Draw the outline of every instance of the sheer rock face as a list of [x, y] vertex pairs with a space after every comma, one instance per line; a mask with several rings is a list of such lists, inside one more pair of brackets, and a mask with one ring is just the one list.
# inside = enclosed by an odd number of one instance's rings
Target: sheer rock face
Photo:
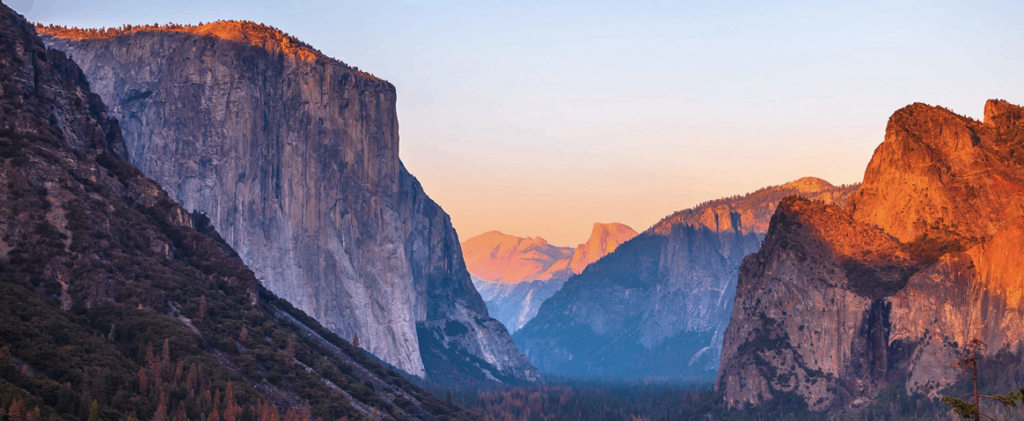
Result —
[[781, 199], [790, 195], [803, 195], [831, 203], [846, 201], [853, 187], [835, 187], [820, 179], [808, 178], [784, 185], [766, 188], [747, 195], [717, 200], [669, 216], [568, 280], [565, 285], [541, 306], [537, 316], [513, 336], [534, 365], [543, 370], [575, 378], [652, 379], [675, 381], [712, 381], [718, 368], [722, 337], [731, 313], [738, 269], [744, 256], [757, 250], [776, 206]]
[[[0, 343], [5, 397], [13, 393], [40, 414], [27, 418], [80, 419], [80, 406], [73, 402], [90, 402], [100, 419], [166, 419], [157, 404], [180, 419], [203, 417], [191, 398], [170, 393], [173, 377], [159, 374], [160, 366], [171, 369], [177, 360], [177, 388], [199, 396], [228, 389], [232, 404], [249, 407], [266, 403], [284, 411], [313, 411], [328, 419], [470, 420], [478, 417], [430, 395], [356, 349], [280, 299], [267, 292], [201, 214], [191, 214], [171, 200], [158, 184], [119, 157], [127, 156], [121, 130], [98, 95], [94, 94], [79, 67], [63, 52], [46, 48], [28, 21], [0, 3]], [[162, 359], [146, 361], [141, 350], [164, 342]], [[151, 386], [148, 391], [135, 380], [148, 372]], [[16, 369], [27, 375], [11, 375]]]
[[730, 405], [760, 404], [781, 392], [796, 392], [814, 409], [856, 408], [867, 403], [882, 386], [904, 382], [909, 393], [934, 394], [954, 381], [957, 374], [950, 365], [959, 355], [958, 346], [977, 338], [989, 344], [989, 352], [1017, 351], [1024, 336], [1024, 254], [1024, 129], [1021, 125], [1022, 108], [1000, 101], [988, 101], [982, 123], [939, 108], [916, 103], [898, 111], [890, 119], [884, 143], [878, 147], [868, 167], [862, 187], [844, 208], [791, 200], [783, 203], [771, 222], [769, 234], [758, 253], [747, 258], [740, 269], [735, 308], [726, 335], [717, 387], [723, 391]]
[[585, 268], [615, 250], [619, 246], [639, 234], [630, 227], [623, 224], [613, 223], [607, 224], [599, 223], [595, 223], [591, 235], [586, 243], [578, 245], [574, 251], [569, 267], [574, 274], [582, 273]]
[[574, 249], [550, 245], [541, 237], [520, 238], [492, 231], [470, 239], [462, 243], [465, 256], [474, 284], [485, 301], [491, 315], [502, 322], [512, 334], [521, 328], [536, 315], [541, 304], [559, 290], [568, 278], [613, 251], [621, 244], [637, 235], [636, 231], [626, 225], [617, 223], [595, 223], [589, 240]]
[[[491, 366], [486, 371], [521, 379], [537, 377], [504, 329], [489, 321], [485, 305], [469, 279], [456, 234], [447, 215], [423, 191], [399, 160], [395, 88], [390, 84], [331, 59], [272, 28], [245, 22], [223, 22], [195, 27], [132, 30], [116, 36], [84, 36], [53, 30], [43, 40], [73, 56], [123, 126], [129, 160], [157, 181], [186, 209], [204, 212], [266, 286], [343, 337], [359, 336], [362, 347], [410, 374], [428, 377], [433, 368], [425, 366], [420, 335], [431, 334], [430, 343], [443, 346], [429, 353], [468, 352]], [[436, 331], [449, 320], [466, 326], [455, 338]]]

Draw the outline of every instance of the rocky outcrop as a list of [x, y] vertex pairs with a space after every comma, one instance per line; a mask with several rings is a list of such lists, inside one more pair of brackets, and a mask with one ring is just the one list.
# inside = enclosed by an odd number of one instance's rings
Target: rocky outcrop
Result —
[[9, 419], [202, 419], [219, 411], [229, 420], [258, 408], [264, 417], [309, 419], [312, 412], [327, 419], [469, 420], [476, 417], [421, 390], [264, 289], [200, 214], [190, 214], [168, 197], [158, 184], [118, 157], [125, 152], [121, 131], [77, 65], [58, 50], [47, 50], [31, 26], [8, 7], [0, 3], [0, 379], [0, 393]]
[[717, 373], [722, 338], [731, 313], [738, 269], [744, 256], [758, 249], [778, 202], [788, 195], [800, 195], [831, 203], [844, 202], [855, 188], [849, 186], [835, 187], [820, 179], [806, 178], [785, 185], [766, 188], [750, 194], [711, 201], [669, 216], [568, 280], [565, 285], [542, 305], [536, 317], [513, 336], [534, 365], [544, 371], [575, 378], [635, 379], [676, 381], [712, 381]]
[[957, 373], [950, 365], [960, 354], [960, 346], [979, 338], [988, 344], [988, 355], [1018, 352], [1024, 333], [1024, 261], [1020, 252], [1024, 247], [1024, 131], [1021, 108], [995, 99], [986, 104], [984, 123], [942, 109], [916, 103], [896, 112], [890, 119], [884, 141], [877, 149], [867, 169], [863, 185], [846, 206], [825, 205], [796, 200], [785, 200], [772, 220], [768, 236], [758, 253], [745, 259], [739, 275], [735, 306], [722, 352], [722, 363], [717, 385], [731, 406], [757, 405], [785, 393], [796, 393], [814, 410], [856, 408], [868, 403], [883, 386], [903, 384], [907, 392], [933, 395], [956, 380]]
[[639, 234], [630, 227], [623, 224], [615, 223], [606, 224], [600, 223], [595, 223], [588, 241], [577, 246], [573, 253], [569, 266], [574, 274], [582, 273], [585, 268], [615, 250], [619, 246]]
[[520, 238], [492, 231], [470, 239], [462, 243], [465, 256], [474, 284], [485, 301], [491, 315], [503, 323], [511, 333], [517, 331], [536, 315], [542, 303], [560, 289], [569, 276], [582, 271], [585, 267], [616, 249], [621, 244], [637, 235], [636, 231], [625, 225], [617, 223], [595, 223], [590, 238], [574, 249], [552, 246], [540, 237]]
[[[491, 319], [464, 266], [458, 239], [447, 214], [427, 196], [399, 160], [396, 91], [391, 84], [332, 59], [275, 29], [247, 22], [220, 22], [199, 26], [130, 27], [122, 31], [84, 31], [40, 27], [48, 44], [75, 57], [96, 90], [123, 125], [129, 160], [162, 185], [185, 209], [204, 212], [264, 284], [344, 338], [359, 336], [362, 347], [413, 376], [446, 376], [465, 368], [467, 377], [530, 380], [537, 376], [498, 323]], [[463, 354], [475, 357], [473, 367], [452, 368], [444, 362]], [[444, 329], [451, 321], [465, 329]], [[442, 365], [430, 367], [425, 359]]]

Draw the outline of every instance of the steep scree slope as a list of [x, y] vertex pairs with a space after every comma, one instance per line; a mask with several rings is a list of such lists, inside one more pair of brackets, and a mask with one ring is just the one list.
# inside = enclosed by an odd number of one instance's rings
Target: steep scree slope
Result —
[[291, 302], [343, 338], [359, 336], [361, 346], [404, 371], [438, 381], [497, 378], [504, 381], [532, 380], [538, 377], [499, 322], [491, 319], [466, 270], [456, 234], [446, 213], [428, 197], [399, 160], [395, 89], [391, 84], [329, 58], [273, 28], [246, 22], [221, 22], [198, 26], [139, 27], [116, 31], [41, 28], [46, 43], [73, 56], [124, 129], [129, 160], [158, 182], [186, 209], [203, 211], [269, 290]]
[[81, 70], [61, 52], [46, 49], [30, 24], [0, 3], [0, 403], [10, 419], [144, 419], [197, 419], [223, 413], [223, 418], [247, 421], [291, 413], [291, 419], [473, 419], [469, 414], [422, 391], [395, 372], [382, 366], [263, 288], [201, 214], [189, 214], [140, 171], [118, 158], [125, 150], [117, 120], [108, 119], [101, 98], [91, 93]]
[[844, 208], [793, 200], [781, 203], [762, 248], [742, 263], [734, 310], [724, 342], [718, 385], [731, 406], [756, 405], [785, 393], [796, 393], [814, 410], [857, 408], [867, 403], [883, 386], [903, 384], [907, 392], [933, 395], [956, 380], [957, 373], [949, 364], [957, 360], [960, 346], [976, 338], [989, 344], [988, 356], [1003, 352], [1018, 353], [1024, 336], [1024, 130], [1021, 107], [993, 99], [986, 104], [984, 123], [939, 108], [917, 103], [897, 111], [889, 120], [884, 141], [875, 151], [861, 188]]

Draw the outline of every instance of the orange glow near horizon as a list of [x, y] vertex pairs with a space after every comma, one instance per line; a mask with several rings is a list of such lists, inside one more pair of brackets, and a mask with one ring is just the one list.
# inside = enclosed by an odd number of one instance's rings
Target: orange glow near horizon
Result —
[[859, 182], [873, 150], [882, 139], [881, 128], [878, 135], [827, 144], [831, 149], [824, 148], [797, 153], [781, 150], [771, 155], [771, 144], [731, 151], [728, 142], [718, 142], [723, 148], [686, 146], [683, 142], [637, 155], [599, 156], [572, 153], [538, 159], [531, 163], [515, 151], [487, 156], [468, 156], [462, 153], [449, 153], [420, 143], [403, 149], [402, 157], [408, 168], [421, 182], [429, 195], [449, 213], [461, 241], [494, 230], [520, 237], [542, 237], [555, 246], [574, 247], [587, 239], [595, 222], [625, 224], [641, 232], [672, 213], [712, 199], [750, 192], [766, 186], [782, 184], [806, 176], [820, 177], [836, 185]]

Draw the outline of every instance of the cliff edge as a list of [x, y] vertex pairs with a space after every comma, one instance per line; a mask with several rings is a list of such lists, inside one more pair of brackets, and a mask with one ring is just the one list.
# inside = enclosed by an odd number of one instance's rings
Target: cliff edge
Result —
[[450, 376], [514, 382], [538, 378], [502, 326], [489, 315], [466, 270], [458, 239], [447, 214], [429, 198], [400, 161], [395, 89], [391, 84], [329, 58], [273, 28], [247, 22], [218, 22], [199, 26], [126, 27], [118, 30], [78, 30], [38, 27], [48, 45], [72, 55], [124, 129], [128, 159], [165, 188], [171, 197], [190, 211], [203, 211], [264, 285], [344, 338], [359, 336], [361, 347], [412, 375], [443, 381]]

